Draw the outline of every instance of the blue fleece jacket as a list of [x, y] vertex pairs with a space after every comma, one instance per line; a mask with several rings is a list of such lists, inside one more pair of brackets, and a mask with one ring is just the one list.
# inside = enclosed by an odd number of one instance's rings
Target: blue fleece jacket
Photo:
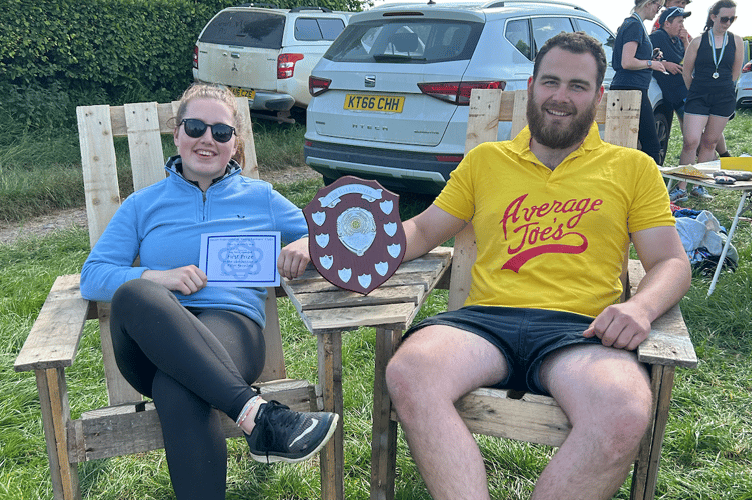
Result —
[[[231, 161], [224, 177], [214, 182], [205, 193], [181, 175], [181, 158], [176, 156], [169, 159], [165, 166], [170, 175], [165, 179], [130, 195], [122, 204], [95, 245], [83, 266], [81, 277], [81, 292], [85, 299], [109, 302], [117, 288], [127, 281], [138, 278], [147, 270], [167, 270], [199, 263], [201, 235], [205, 233], [221, 232], [280, 231], [283, 243], [294, 241], [307, 234], [307, 225], [301, 210], [273, 189], [269, 183], [241, 176], [238, 164]], [[187, 295], [174, 292], [179, 301], [187, 307], [233, 310], [250, 318], [263, 327], [265, 323], [264, 304], [266, 293], [264, 288], [232, 288], [208, 286], [193, 294]], [[140, 256], [139, 267], [131, 267], [136, 257]]]

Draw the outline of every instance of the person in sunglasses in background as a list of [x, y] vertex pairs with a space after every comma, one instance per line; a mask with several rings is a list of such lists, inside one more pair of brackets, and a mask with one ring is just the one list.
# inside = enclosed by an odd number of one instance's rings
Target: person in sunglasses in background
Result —
[[640, 90], [642, 95], [638, 136], [640, 150], [652, 157], [657, 164], [662, 164], [661, 146], [658, 139], [652, 105], [649, 100], [648, 91], [653, 71], [667, 72], [659, 58], [659, 54], [655, 52], [644, 22], [654, 18], [663, 5], [663, 0], [634, 0], [635, 4], [631, 12], [618, 29], [614, 43], [612, 57], [612, 66], [615, 71], [610, 87], [613, 90]]
[[[308, 235], [303, 212], [277, 192], [267, 182], [241, 176], [242, 145], [238, 133], [247, 125], [241, 120], [234, 96], [225, 87], [198, 83], [185, 90], [178, 110], [173, 139], [179, 153], [166, 161], [167, 178], [132, 194], [122, 203], [82, 267], [81, 294], [91, 300], [111, 302], [111, 333], [118, 367], [132, 386], [153, 400], [160, 418], [171, 480], [177, 499], [225, 499], [227, 448], [216, 407], [232, 418], [246, 435], [252, 458], [262, 462], [296, 462], [312, 457], [331, 438], [339, 417], [332, 413], [298, 413], [275, 401], [265, 402], [251, 387], [264, 368], [265, 346], [263, 337], [265, 289], [208, 287], [206, 274], [198, 268], [202, 233], [219, 232], [280, 231], [283, 242], [294, 242]], [[282, 276], [295, 278], [308, 264], [307, 245], [283, 247], [277, 266]], [[138, 255], [141, 263], [131, 266]]]
[[[743, 59], [743, 42], [741, 37], [730, 32], [729, 28], [736, 19], [736, 3], [731, 0], [720, 0], [711, 6], [704, 31], [701, 36], [693, 39], [686, 51], [682, 75], [688, 91], [685, 104], [685, 113], [683, 123], [683, 146], [680, 158], [680, 164], [685, 165], [710, 161], [714, 160], [716, 146], [722, 136], [724, 128], [735, 110], [735, 83], [741, 74]], [[673, 202], [686, 196], [686, 182], [679, 182], [670, 195]]]

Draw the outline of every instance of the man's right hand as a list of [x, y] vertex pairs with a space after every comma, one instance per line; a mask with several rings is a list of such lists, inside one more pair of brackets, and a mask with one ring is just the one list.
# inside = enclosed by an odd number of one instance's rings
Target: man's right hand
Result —
[[176, 291], [185, 295], [189, 295], [202, 289], [207, 285], [208, 279], [205, 273], [200, 269], [194, 265], [191, 265], [164, 271], [147, 270], [142, 274], [141, 278], [149, 280], [162, 285], [172, 291]]

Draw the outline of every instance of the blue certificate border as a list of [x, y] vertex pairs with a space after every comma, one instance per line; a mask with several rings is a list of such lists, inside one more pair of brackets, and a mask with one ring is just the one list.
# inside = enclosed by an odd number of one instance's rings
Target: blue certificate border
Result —
[[[281, 233], [277, 231], [257, 231], [259, 232], [236, 233], [212, 233], [202, 234], [200, 262], [199, 266], [208, 276], [207, 286], [236, 287], [272, 287], [280, 285], [280, 277], [276, 265], [281, 247]], [[211, 256], [209, 250], [214, 242], [221, 240], [234, 240], [240, 242], [252, 242], [265, 239], [264, 247], [274, 246], [274, 256], [264, 258], [264, 262], [271, 267], [271, 274], [268, 270], [260, 274], [273, 277], [265, 279], [234, 279], [230, 278], [222, 279], [213, 278], [210, 274], [210, 262]], [[272, 243], [267, 242], [271, 237]]]

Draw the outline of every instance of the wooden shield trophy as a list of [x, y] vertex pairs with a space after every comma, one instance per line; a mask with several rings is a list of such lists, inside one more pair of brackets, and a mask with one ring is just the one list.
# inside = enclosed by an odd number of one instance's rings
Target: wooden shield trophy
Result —
[[316, 196], [303, 210], [309, 230], [309, 251], [314, 266], [325, 279], [338, 287], [365, 295], [385, 282], [396, 270], [402, 261], [406, 248], [406, 239], [399, 213], [399, 196], [383, 188], [377, 181], [360, 179], [352, 176], [346, 176], [319, 190]]

